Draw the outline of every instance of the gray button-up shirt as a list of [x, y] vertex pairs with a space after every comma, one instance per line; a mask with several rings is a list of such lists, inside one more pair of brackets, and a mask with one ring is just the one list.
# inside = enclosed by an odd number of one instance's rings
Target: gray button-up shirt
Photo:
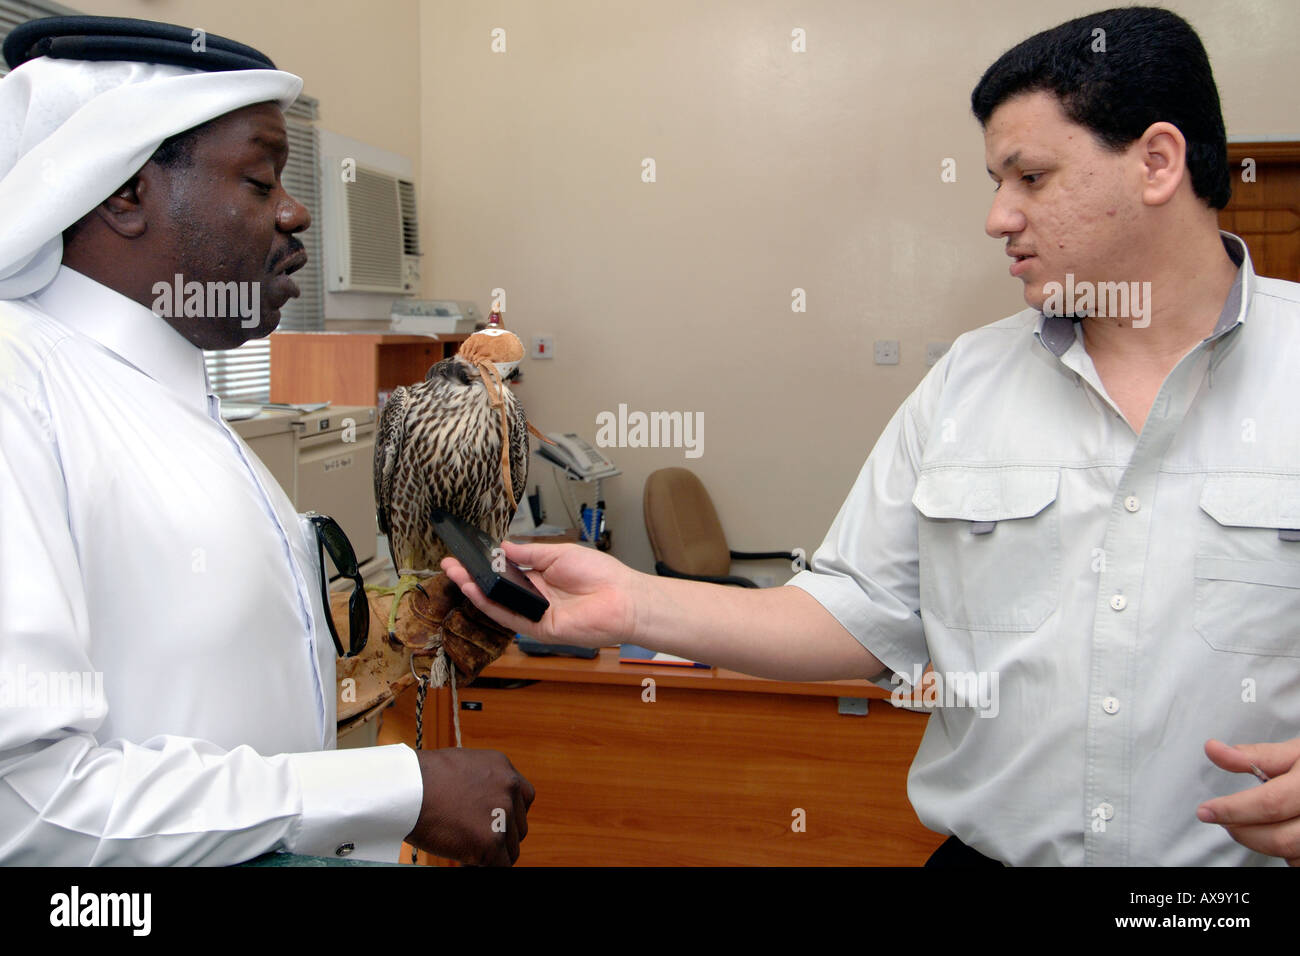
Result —
[[1194, 811], [1202, 801], [1258, 785], [1252, 777], [1219, 770], [1203, 753], [1207, 738], [1239, 743], [1283, 741], [1300, 735], [1300, 359], [1300, 284], [1255, 276], [1243, 241], [1222, 234], [1239, 273], [1212, 334], [1184, 356], [1163, 383], [1139, 436], [1134, 433], [1104, 389], [1075, 323], [1030, 309], [960, 336], [890, 420], [812, 563], [791, 581], [811, 594], [895, 674], [878, 682], [899, 689], [933, 662], [936, 704], [909, 774], [909, 796], [923, 824], [1010, 864], [1131, 865], [1281, 864], [1238, 844], [1218, 825], [1199, 822]]

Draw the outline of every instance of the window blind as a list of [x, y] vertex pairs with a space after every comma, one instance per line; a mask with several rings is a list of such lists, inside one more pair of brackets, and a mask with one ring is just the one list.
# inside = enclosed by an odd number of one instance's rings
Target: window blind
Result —
[[[43, 17], [75, 15], [80, 12], [59, 4], [40, 0], [0, 0], [0, 44], [16, 26], [29, 20]], [[0, 56], [0, 78], [9, 72], [4, 59]]]

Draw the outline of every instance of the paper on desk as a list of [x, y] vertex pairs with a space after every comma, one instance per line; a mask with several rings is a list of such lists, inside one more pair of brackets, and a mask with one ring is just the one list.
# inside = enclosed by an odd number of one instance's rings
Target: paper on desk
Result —
[[655, 652], [647, 648], [630, 644], [621, 644], [619, 658], [620, 663], [659, 664], [709, 669], [709, 665], [701, 663], [663, 652]]

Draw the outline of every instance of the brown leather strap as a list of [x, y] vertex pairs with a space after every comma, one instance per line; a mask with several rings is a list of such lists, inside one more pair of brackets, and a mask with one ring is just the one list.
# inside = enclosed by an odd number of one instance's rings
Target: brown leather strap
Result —
[[503, 393], [504, 385], [498, 371], [493, 363], [486, 359], [479, 359], [475, 362], [488, 392], [491, 407], [499, 409], [501, 422], [502, 474], [506, 493], [510, 504], [512, 516], [518, 505], [513, 493], [510, 468], [508, 419]]

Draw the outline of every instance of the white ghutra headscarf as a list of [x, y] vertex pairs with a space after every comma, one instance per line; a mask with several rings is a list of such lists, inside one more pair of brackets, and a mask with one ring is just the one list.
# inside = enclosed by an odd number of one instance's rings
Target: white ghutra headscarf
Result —
[[0, 81], [0, 299], [20, 298], [40, 290], [54, 278], [63, 257], [62, 233], [137, 174], [165, 139], [232, 111], [271, 100], [288, 109], [302, 89], [301, 78], [273, 68], [208, 72], [186, 67], [138, 62], [58, 59], [42, 56], [25, 62]]

